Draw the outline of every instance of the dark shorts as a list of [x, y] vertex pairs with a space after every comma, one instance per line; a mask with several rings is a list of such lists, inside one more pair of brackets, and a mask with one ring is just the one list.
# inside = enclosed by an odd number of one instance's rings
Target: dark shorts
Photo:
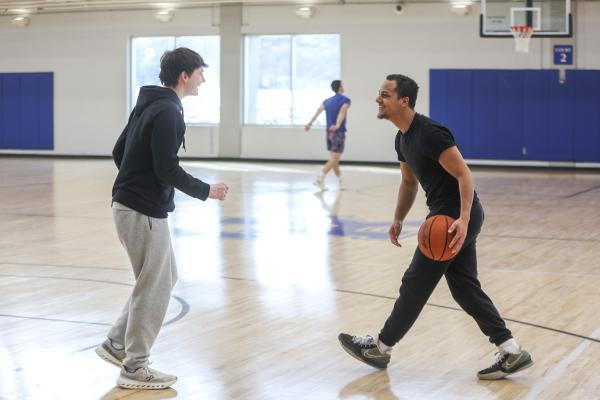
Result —
[[344, 149], [345, 139], [345, 132], [330, 132], [328, 131], [326, 135], [327, 141], [327, 150], [331, 152], [339, 153], [343, 153]]

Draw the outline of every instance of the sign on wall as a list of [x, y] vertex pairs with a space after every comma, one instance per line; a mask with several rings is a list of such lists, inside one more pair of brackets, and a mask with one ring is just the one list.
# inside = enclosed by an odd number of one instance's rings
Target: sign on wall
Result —
[[573, 65], [573, 45], [554, 45], [554, 65]]

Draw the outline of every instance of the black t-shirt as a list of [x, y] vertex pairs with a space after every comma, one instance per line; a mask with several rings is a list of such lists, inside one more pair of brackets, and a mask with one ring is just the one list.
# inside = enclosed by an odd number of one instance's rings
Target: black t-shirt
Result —
[[[458, 181], [444, 169], [438, 161], [439, 157], [443, 151], [456, 145], [453, 135], [446, 127], [420, 114], [416, 113], [412, 123], [405, 135], [398, 131], [395, 141], [395, 147], [399, 161], [406, 162], [420, 183], [426, 195], [428, 207], [432, 214], [442, 213], [457, 218], [460, 214], [460, 195]], [[475, 192], [473, 202], [479, 201]]]

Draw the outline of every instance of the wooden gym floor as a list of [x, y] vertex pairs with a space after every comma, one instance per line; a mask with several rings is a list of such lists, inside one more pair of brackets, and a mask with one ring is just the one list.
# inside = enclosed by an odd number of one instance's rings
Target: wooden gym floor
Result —
[[347, 190], [331, 189], [319, 195], [312, 184], [318, 165], [235, 162], [185, 162], [184, 167], [207, 182], [225, 181], [231, 188], [226, 202], [202, 202], [177, 193], [177, 208], [170, 221], [180, 273], [164, 327], [153, 349], [153, 367], [178, 375], [179, 381], [170, 390], [149, 392], [123, 390], [115, 387], [118, 369], [100, 360], [93, 351], [114, 321], [131, 290], [132, 274], [114, 230], [110, 210], [110, 192], [116, 169], [110, 160], [57, 159], [2, 157], [0, 167], [0, 399], [333, 399], [600, 399], [600, 289], [600, 174], [570, 171], [475, 170], [476, 187], [486, 211], [486, 221], [478, 242], [480, 280], [520, 343], [533, 354], [534, 367], [500, 382], [479, 382], [475, 371], [492, 364], [494, 348], [453, 300], [443, 279], [411, 331], [395, 348], [388, 371], [378, 372], [348, 356], [338, 345], [338, 332], [376, 335], [391, 310], [401, 278], [416, 245], [415, 234], [426, 213], [422, 192], [409, 215], [400, 250], [388, 243], [386, 232], [392, 217], [400, 176], [398, 168], [343, 166]]

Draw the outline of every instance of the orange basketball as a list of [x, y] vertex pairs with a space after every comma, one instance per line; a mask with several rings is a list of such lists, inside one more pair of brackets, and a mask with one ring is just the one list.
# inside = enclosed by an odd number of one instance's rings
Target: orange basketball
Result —
[[418, 245], [420, 250], [426, 257], [435, 261], [445, 261], [449, 260], [455, 256], [449, 247], [451, 241], [455, 235], [455, 232], [449, 235], [448, 230], [454, 221], [454, 219], [445, 215], [433, 215], [426, 220], [421, 226], [418, 233]]

